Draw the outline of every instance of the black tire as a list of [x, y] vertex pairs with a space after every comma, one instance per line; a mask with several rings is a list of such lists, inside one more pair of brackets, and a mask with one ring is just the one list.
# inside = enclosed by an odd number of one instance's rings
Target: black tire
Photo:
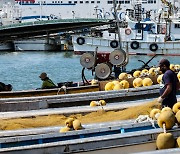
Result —
[[110, 42], [110, 46], [113, 48], [117, 48], [118, 46], [118, 41], [116, 40], [114, 40]]
[[135, 41], [133, 41], [133, 43], [132, 41], [130, 45], [131, 47], [131, 48], [135, 50], [139, 48], [139, 42]]
[[85, 43], [85, 39], [82, 37], [78, 37], [77, 40], [76, 40], [79, 45], [83, 45]]
[[149, 49], [154, 52], [158, 50], [158, 45], [156, 43], [152, 43], [151, 45], [150, 43]]

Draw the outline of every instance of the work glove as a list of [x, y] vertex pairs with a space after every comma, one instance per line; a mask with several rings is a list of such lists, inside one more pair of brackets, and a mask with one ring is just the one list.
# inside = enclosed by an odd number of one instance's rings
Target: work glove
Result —
[[157, 100], [158, 103], [162, 103], [164, 99], [160, 96]]

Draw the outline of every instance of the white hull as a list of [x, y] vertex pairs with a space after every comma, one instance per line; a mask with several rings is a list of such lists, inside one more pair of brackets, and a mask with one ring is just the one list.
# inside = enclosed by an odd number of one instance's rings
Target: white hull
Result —
[[14, 50], [13, 43], [11, 42], [7, 43], [0, 43], [0, 51], [13, 51]]
[[51, 39], [29, 39], [31, 40], [15, 41], [14, 42], [15, 51], [53, 51], [58, 50], [58, 46], [56, 44], [55, 40]]
[[[130, 43], [133, 41], [125, 42], [126, 41], [122, 42], [122, 48], [129, 53], [129, 55], [141, 54], [152, 55], [156, 54], [169, 55], [176, 55], [180, 56], [180, 41], [159, 42], [156, 42], [158, 46], [158, 50], [154, 52], [149, 49], [149, 45], [155, 42], [138, 42], [140, 43], [140, 47], [137, 49], [136, 50], [132, 49], [131, 50]], [[110, 46], [110, 42], [114, 39], [108, 39], [89, 37], [84, 37], [85, 39], [85, 44], [81, 45], [77, 44], [77, 41], [76, 41], [79, 36], [73, 36], [73, 38], [74, 52], [78, 54], [78, 53], [81, 54], [84, 52], [94, 52], [96, 49], [97, 46], [98, 48], [97, 52], [100, 53], [109, 53], [115, 50], [114, 49]]]

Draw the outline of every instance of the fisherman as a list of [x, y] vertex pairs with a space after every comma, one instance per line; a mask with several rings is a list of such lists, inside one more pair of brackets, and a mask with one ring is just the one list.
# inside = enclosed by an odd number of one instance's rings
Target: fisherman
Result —
[[12, 85], [10, 84], [6, 84], [8, 85], [4, 84], [6, 83], [0, 82], [0, 92], [3, 91], [11, 91], [12, 89]]
[[163, 59], [159, 62], [160, 71], [162, 71], [163, 75], [164, 73], [162, 80], [160, 84], [160, 97], [158, 98], [158, 102], [161, 103], [162, 108], [167, 106], [171, 108], [172, 108], [175, 103], [177, 103], [177, 100], [176, 93], [179, 89], [180, 87], [180, 83], [175, 72], [170, 69], [170, 63], [167, 59]]
[[53, 82], [50, 78], [49, 80], [49, 76], [48, 78], [47, 75], [44, 71], [43, 74], [42, 72], [40, 76], [39, 76], [43, 82], [41, 88], [42, 89], [46, 89], [57, 88], [57, 87]]

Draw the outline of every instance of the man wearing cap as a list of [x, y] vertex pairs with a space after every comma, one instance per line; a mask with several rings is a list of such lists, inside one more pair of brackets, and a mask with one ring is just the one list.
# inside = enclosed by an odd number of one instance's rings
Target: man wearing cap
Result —
[[39, 76], [43, 82], [41, 88], [42, 89], [47, 89], [56, 88], [57, 87], [53, 82], [52, 80], [48, 78], [46, 73], [44, 71], [43, 74], [42, 72], [40, 76]]
[[162, 107], [168, 106], [168, 107], [172, 108], [175, 103], [177, 103], [176, 93], [178, 89], [179, 91], [180, 85], [180, 84], [176, 74], [175, 73], [175, 72], [170, 69], [170, 63], [167, 59], [163, 59], [159, 62], [160, 71], [162, 71], [163, 75], [164, 73], [162, 80], [160, 84], [160, 97], [158, 98], [158, 102], [161, 103]]

